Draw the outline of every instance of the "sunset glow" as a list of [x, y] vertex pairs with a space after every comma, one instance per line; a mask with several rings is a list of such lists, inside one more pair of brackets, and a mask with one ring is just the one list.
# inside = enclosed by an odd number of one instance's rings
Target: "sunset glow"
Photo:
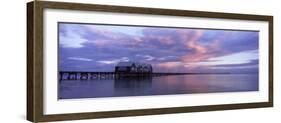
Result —
[[205, 29], [155, 27], [137, 26], [126, 26], [87, 24], [59, 23], [59, 69], [62, 70], [80, 71], [78, 70], [89, 71], [113, 71], [116, 64], [122, 61], [134, 61], [147, 63], [151, 64], [155, 72], [209, 72], [250, 73], [258, 73], [258, 56], [259, 31], [227, 30]]

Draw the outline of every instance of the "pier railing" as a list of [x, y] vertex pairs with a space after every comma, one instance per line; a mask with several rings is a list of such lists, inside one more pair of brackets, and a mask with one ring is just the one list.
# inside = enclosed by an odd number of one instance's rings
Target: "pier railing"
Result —
[[107, 79], [130, 78], [130, 77], [135, 78], [153, 77], [161, 76], [176, 75], [180, 75], [197, 74], [231, 74], [229, 73], [162, 73], [158, 72], [152, 73], [124, 73], [106, 72], [92, 72], [74, 71], [60, 71], [59, 74], [59, 80], [82, 80], [99, 79]]
[[188, 73], [124, 73], [106, 72], [91, 72], [67, 71], [60, 71], [59, 74], [59, 79], [62, 80], [81, 80], [98, 79], [110, 79], [124, 77], [152, 77], [159, 76], [176, 75], [183, 75]]

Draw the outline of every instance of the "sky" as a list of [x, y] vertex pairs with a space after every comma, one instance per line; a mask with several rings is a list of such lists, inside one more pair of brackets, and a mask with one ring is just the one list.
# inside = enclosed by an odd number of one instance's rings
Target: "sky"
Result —
[[258, 51], [259, 31], [231, 30], [201, 29], [187, 28], [135, 26], [113, 25], [89, 24], [59, 23], [59, 71], [114, 71], [114, 66], [119, 62], [139, 62], [151, 64], [154, 72], [217, 72], [240, 73], [258, 73]]

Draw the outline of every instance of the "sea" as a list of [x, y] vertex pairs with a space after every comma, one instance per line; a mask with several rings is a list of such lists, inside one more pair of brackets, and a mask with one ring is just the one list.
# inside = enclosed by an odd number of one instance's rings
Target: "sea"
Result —
[[132, 78], [115, 78], [80, 80], [60, 80], [58, 83], [58, 99], [69, 99], [92, 98], [100, 98], [115, 97], [138, 96], [166, 95], [181, 94], [209, 93], [235, 92], [258, 91], [259, 89], [259, 79], [258, 74], [191, 74], [189, 75], [178, 75], [158, 76], [154, 77]]

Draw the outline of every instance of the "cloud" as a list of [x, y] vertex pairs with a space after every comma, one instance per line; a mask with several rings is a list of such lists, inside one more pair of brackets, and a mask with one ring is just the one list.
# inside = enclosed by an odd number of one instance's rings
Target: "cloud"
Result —
[[[207, 70], [205, 69], [213, 70], [213, 68], [207, 67], [213, 65], [220, 65], [235, 64], [231, 61], [237, 61], [236, 63], [242, 64], [254, 59], [258, 59], [258, 55], [252, 55], [256, 53], [248, 53], [248, 55], [242, 55], [249, 51], [258, 51], [258, 32], [252, 31], [217, 30], [203, 29], [164, 28], [154, 27], [115, 26], [72, 24], [63, 24], [60, 28], [59, 32], [60, 41], [59, 45], [60, 49], [59, 53], [60, 57], [60, 68], [63, 69], [72, 66], [76, 66], [75, 69], [83, 68], [87, 66], [92, 66], [88, 69], [108, 71], [113, 69], [115, 64], [121, 61], [129, 61], [144, 62], [152, 64], [158, 71], [176, 71]], [[91, 62], [77, 62], [67, 58], [77, 56], [84, 58], [91, 59]], [[235, 67], [230, 65], [224, 67]], [[82, 59], [75, 59], [77, 61]]]
[[215, 65], [211, 67], [216, 67], [216, 68], [220, 67], [221, 68], [228, 68], [232, 67], [230, 68], [237, 67], [257, 67], [259, 62], [256, 58], [255, 60], [252, 60], [246, 63], [236, 64], [225, 64]]
[[114, 64], [115, 65], [120, 62], [126, 62], [130, 61], [128, 57], [122, 57], [121, 59], [107, 60], [96, 61], [99, 63], [106, 64]]
[[98, 63], [107, 64], [116, 64], [118, 62], [114, 61], [107, 60], [103, 60], [101, 61], [97, 61]]
[[139, 57], [145, 60], [150, 61], [154, 60], [156, 58], [150, 55], [143, 55], [137, 54], [136, 57]]
[[84, 61], [92, 61], [92, 59], [85, 58], [77, 57], [68, 57], [69, 60], [73, 60]]
[[87, 39], [83, 38], [83, 36], [81, 36], [85, 33], [85, 29], [84, 31], [80, 25], [78, 25], [74, 24], [70, 26], [67, 24], [59, 24], [59, 43], [62, 47], [71, 48], [80, 48], [84, 46], [82, 44], [88, 41]]
[[207, 47], [204, 46], [197, 42], [199, 41], [199, 40], [202, 36], [204, 32], [203, 30], [197, 30], [193, 31], [179, 31], [181, 38], [181, 40], [185, 41], [185, 46], [189, 49], [193, 50], [197, 53], [199, 53], [203, 54], [207, 52]]
[[172, 68], [182, 66], [182, 63], [180, 62], [162, 62], [164, 63], [160, 63], [156, 66], [160, 67], [167, 68]]

